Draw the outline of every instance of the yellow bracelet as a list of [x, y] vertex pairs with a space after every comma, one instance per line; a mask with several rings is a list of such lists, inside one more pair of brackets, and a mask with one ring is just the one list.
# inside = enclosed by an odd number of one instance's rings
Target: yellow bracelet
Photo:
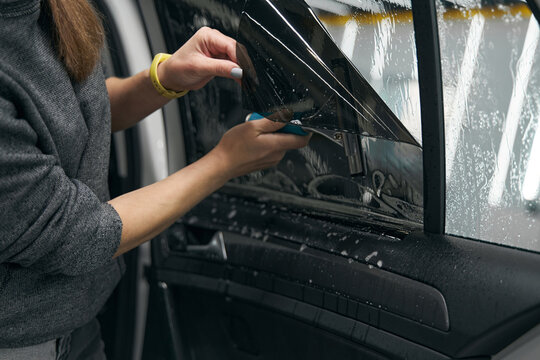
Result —
[[179, 98], [183, 96], [189, 92], [189, 90], [182, 91], [178, 92], [166, 89], [160, 82], [158, 78], [157, 72], [157, 68], [159, 64], [171, 57], [171, 54], [159, 53], [154, 57], [150, 69], [150, 78], [154, 87], [158, 92], [161, 95], [169, 99], [174, 99]]

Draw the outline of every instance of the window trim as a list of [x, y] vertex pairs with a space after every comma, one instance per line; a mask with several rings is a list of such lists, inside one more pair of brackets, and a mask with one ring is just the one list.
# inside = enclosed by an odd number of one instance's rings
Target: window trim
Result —
[[536, 1], [532, 0], [526, 0], [526, 2], [529, 8], [539, 23], [540, 23], [540, 9]]
[[417, 55], [421, 112], [421, 118], [423, 149], [423, 177], [424, 199], [424, 229], [425, 233], [440, 234], [445, 234], [446, 206], [446, 188], [444, 118], [444, 112], [440, 47], [435, 0], [412, 0], [412, 7]]

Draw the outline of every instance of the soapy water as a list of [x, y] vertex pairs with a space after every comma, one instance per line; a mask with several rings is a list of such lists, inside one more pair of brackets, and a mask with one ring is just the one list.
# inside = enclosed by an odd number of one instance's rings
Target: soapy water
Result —
[[[444, 92], [446, 147], [447, 189], [446, 215], [447, 233], [539, 251], [540, 227], [536, 221], [540, 214], [535, 208], [540, 200], [540, 194], [536, 194], [528, 199], [525, 195], [529, 187], [524, 179], [538, 168], [538, 162], [532, 164], [529, 160], [535, 158], [533, 143], [539, 128], [538, 124], [540, 105], [540, 73], [538, 66], [540, 59], [540, 33], [537, 22], [524, 2], [518, 1], [508, 1], [494, 13], [491, 7], [479, 1], [471, 1], [463, 5], [461, 12], [437, 0]], [[540, 185], [540, 173], [535, 180]]]

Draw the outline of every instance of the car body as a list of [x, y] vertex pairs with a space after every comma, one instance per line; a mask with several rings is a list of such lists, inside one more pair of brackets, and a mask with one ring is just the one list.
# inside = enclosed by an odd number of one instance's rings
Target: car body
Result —
[[[109, 357], [127, 359], [438, 359], [531, 358], [540, 341], [540, 216], [537, 210], [540, 163], [534, 162], [540, 140], [536, 91], [540, 86], [540, 67], [537, 63], [538, 24], [524, 1], [431, 1], [261, 0], [155, 0], [97, 1], [107, 23], [109, 50], [105, 59], [111, 74], [127, 76], [148, 67], [154, 53], [174, 51], [202, 26], [211, 26], [238, 40], [247, 50], [257, 78], [256, 90], [225, 79], [215, 79], [204, 88], [172, 102], [130, 131], [114, 134], [111, 181], [113, 195], [158, 181], [207, 153], [227, 129], [243, 121], [249, 112], [269, 108], [314, 106], [298, 112], [299, 119], [314, 132], [309, 148], [289, 152], [277, 168], [235, 179], [200, 204], [150, 243], [127, 255], [128, 272], [101, 317]], [[363, 121], [342, 120], [361, 117], [353, 112], [362, 106]], [[384, 131], [370, 125], [380, 120]]]

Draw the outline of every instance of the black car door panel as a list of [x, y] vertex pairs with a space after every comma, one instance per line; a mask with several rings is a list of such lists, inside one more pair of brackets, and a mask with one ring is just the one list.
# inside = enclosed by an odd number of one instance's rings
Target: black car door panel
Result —
[[[209, 239], [218, 231], [223, 231], [227, 260], [214, 261], [190, 254], [184, 246], [178, 246], [178, 237], [163, 235], [161, 248], [167, 248], [170, 241], [179, 251], [170, 251], [165, 259], [157, 259], [165, 271], [167, 282], [175, 283], [175, 271], [217, 279], [210, 287], [223, 297], [239, 298], [266, 306], [263, 300], [227, 292], [227, 284], [234, 283], [287, 297], [355, 320], [457, 358], [494, 354], [540, 320], [540, 285], [534, 283], [539, 270], [537, 255], [457, 238], [429, 236], [416, 232], [402, 238], [358, 229], [351, 235], [350, 230], [354, 225], [336, 224], [325, 220], [305, 219], [306, 227], [312, 220], [327, 233], [346, 234], [346, 241], [329, 241], [327, 236], [308, 231], [303, 237], [290, 235], [298, 225], [285, 218], [272, 218], [243, 230], [237, 230], [240, 235], [227, 232], [227, 227], [217, 225], [203, 216], [222, 206], [230, 210], [231, 199], [224, 199], [220, 196], [205, 202], [188, 216], [183, 231], [187, 231], [185, 243]], [[237, 216], [249, 218], [249, 213], [259, 212], [261, 204], [252, 203], [252, 208], [246, 204], [237, 208]], [[277, 235], [267, 235], [266, 229], [282, 229]], [[192, 280], [189, 287], [205, 287]], [[347, 306], [339, 305], [347, 301]]]
[[[147, 275], [152, 285], [144, 358], [163, 359], [409, 359], [489, 358], [540, 322], [540, 256], [535, 253], [457, 237], [423, 233], [423, 191], [422, 148], [406, 142], [376, 139], [366, 136], [362, 140], [369, 171], [361, 176], [351, 176], [343, 147], [332, 139], [337, 125], [331, 132], [314, 134], [310, 147], [312, 162], [306, 161], [306, 154], [291, 151], [278, 168], [233, 181], [204, 201], [152, 242], [153, 264]], [[246, 109], [248, 102], [237, 84], [229, 80], [215, 79], [204, 88], [178, 101], [189, 163], [195, 161], [215, 145], [222, 133], [243, 120], [248, 112], [261, 109]], [[173, 51], [201, 26], [211, 26], [236, 39], [245, 1], [192, 1], [154, 0], [154, 4], [169, 51]], [[249, 1], [251, 15], [262, 9], [253, 4], [274, 5], [281, 8], [305, 6], [295, 1]], [[362, 84], [387, 109], [382, 99], [365, 80]], [[250, 40], [250, 32], [241, 33], [243, 43]], [[388, 109], [390, 118], [402, 126], [397, 117]], [[169, 132], [167, 141], [175, 141], [175, 134]], [[402, 6], [389, 1], [386, 6]]]
[[[219, 253], [227, 254], [221, 258], [230, 266], [254, 269], [259, 274], [283, 274], [283, 269], [287, 269], [286, 277], [294, 280], [297, 284], [286, 281], [274, 283], [274, 287], [268, 287], [267, 291], [275, 288], [276, 292], [302, 300], [304, 292], [301, 283], [304, 279], [308, 279], [306, 286], [313, 284], [320, 288], [343, 294], [352, 299], [359, 299], [360, 303], [353, 307], [366, 308], [365, 314], [376, 313], [381, 309], [446, 332], [449, 328], [448, 312], [445, 300], [441, 293], [434, 288], [413, 280], [357, 262], [349, 262], [346, 257], [333, 255], [305, 246], [300, 252], [298, 246], [286, 245], [278, 245], [271, 242], [253, 241], [251, 237], [225, 232], [218, 232], [217, 236], [222, 238], [223, 248], [216, 252], [212, 246], [205, 247], [206, 254], [200, 252], [200, 247], [192, 249], [188, 246], [184, 252], [188, 256], [216, 258]], [[162, 266], [172, 269], [181, 269], [186, 259], [172, 257]], [[338, 311], [337, 302], [328, 309]], [[319, 305], [326, 304], [321, 293]], [[420, 302], [425, 304], [421, 307], [415, 306]], [[375, 309], [367, 310], [370, 306]], [[351, 283], [356, 285], [351, 288]], [[348, 313], [342, 308], [343, 313]]]

